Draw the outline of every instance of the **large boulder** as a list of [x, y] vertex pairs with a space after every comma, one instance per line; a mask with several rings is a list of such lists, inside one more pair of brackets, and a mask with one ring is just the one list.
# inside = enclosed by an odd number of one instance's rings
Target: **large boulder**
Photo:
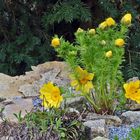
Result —
[[21, 97], [26, 97], [35, 96], [39, 94], [39, 88], [46, 82], [51, 81], [58, 84], [59, 85], [64, 85], [68, 83], [69, 82], [68, 77], [69, 70], [67, 65], [63, 62], [60, 62], [54, 61], [52, 62], [48, 62], [41, 64], [37, 66], [32, 66], [32, 71], [26, 72], [25, 75], [15, 76], [14, 77], [10, 76], [0, 73], [0, 99], [6, 98], [12, 98], [16, 96]]

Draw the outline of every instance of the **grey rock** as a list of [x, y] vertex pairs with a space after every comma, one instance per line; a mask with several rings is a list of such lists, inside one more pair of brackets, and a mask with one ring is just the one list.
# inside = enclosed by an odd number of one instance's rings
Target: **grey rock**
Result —
[[0, 103], [0, 111], [3, 107], [4, 109], [4, 104], [2, 103]]
[[[66, 102], [65, 102], [67, 106], [78, 109], [79, 108], [81, 108], [81, 106], [85, 101], [84, 97], [73, 97], [75, 98], [70, 98], [66, 99]], [[63, 105], [62, 104], [62, 106], [63, 106]]]
[[31, 97], [39, 95], [39, 90], [42, 86], [43, 84], [49, 82], [49, 81], [54, 82], [56, 77], [60, 72], [60, 69], [53, 69], [49, 71], [44, 73], [45, 74], [41, 74], [41, 76], [42, 78], [37, 81], [35, 81], [31, 84], [27, 84], [23, 85], [20, 86], [19, 91], [20, 92], [26, 97]]
[[17, 114], [21, 111], [21, 114], [23, 118], [26, 114], [26, 111], [29, 112], [31, 111], [33, 107], [32, 103], [32, 99], [30, 98], [24, 99], [20, 98], [22, 99], [14, 99], [13, 102], [14, 102], [13, 104], [9, 104], [5, 106], [5, 108], [3, 112], [4, 117], [12, 122], [17, 122], [17, 118], [13, 115], [14, 113]]
[[56, 77], [60, 72], [60, 69], [53, 69], [49, 71], [42, 74], [41, 75], [42, 78], [39, 80], [34, 82], [33, 86], [37, 88], [35, 89], [39, 89], [44, 83], [46, 83], [50, 81], [54, 83], [54, 81]]
[[7, 99], [3, 101], [2, 104], [5, 105], [12, 104], [12, 102], [13, 104], [12, 99]]
[[67, 63], [54, 61], [52, 62], [47, 62], [36, 66], [32, 66], [32, 70], [34, 71], [25, 72], [25, 75], [16, 76], [12, 77], [5, 74], [0, 73], [0, 101], [1, 103], [1, 98], [12, 98], [16, 96], [20, 96], [23, 97], [23, 95], [26, 96], [36, 96], [38, 93], [40, 87], [45, 83], [49, 81], [51, 81], [55, 83], [58, 82], [62, 85], [65, 82], [67, 82], [68, 76], [70, 72], [68, 66], [65, 64]]
[[123, 113], [122, 112], [121, 119], [122, 119], [124, 123], [131, 123], [136, 122], [140, 122], [140, 111], [128, 111]]
[[108, 140], [110, 139], [106, 139], [108, 138], [97, 136], [99, 137], [97, 137], [92, 140]]
[[7, 83], [0, 82], [0, 91], [5, 91], [9, 89], [9, 84], [5, 84]]
[[3, 121], [0, 116], [0, 125]]
[[14, 140], [14, 138], [10, 136], [11, 137], [7, 136], [4, 136], [0, 139], [3, 140]]
[[24, 84], [26, 85], [21, 85], [18, 91], [22, 93], [25, 97], [29, 97], [36, 96], [40, 93], [39, 92], [32, 84]]
[[97, 137], [98, 136], [103, 136], [107, 137], [108, 136], [108, 132], [105, 126], [105, 120], [104, 119], [101, 119], [97, 120], [90, 120], [83, 123], [83, 124], [85, 127], [85, 132], [87, 140], [92, 140], [92, 139]]
[[122, 124], [122, 120], [117, 116], [107, 115], [102, 115], [94, 113], [89, 113], [86, 118], [86, 120], [92, 120], [105, 119], [106, 124], [109, 125], [113, 125], [118, 126]]
[[70, 112], [74, 112], [78, 114], [80, 114], [80, 113], [77, 109], [73, 108], [69, 108], [68, 111]]

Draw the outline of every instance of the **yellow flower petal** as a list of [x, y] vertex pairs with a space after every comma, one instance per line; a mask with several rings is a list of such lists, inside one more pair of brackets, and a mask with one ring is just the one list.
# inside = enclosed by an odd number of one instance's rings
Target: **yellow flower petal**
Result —
[[78, 85], [78, 81], [77, 80], [73, 80], [72, 82], [71, 80], [71, 86], [73, 87], [77, 85]]
[[110, 17], [106, 19], [106, 23], [108, 27], [109, 26], [110, 28], [110, 26], [114, 26], [116, 23], [114, 19]]
[[89, 34], [94, 35], [96, 32], [96, 30], [94, 29], [90, 29], [88, 32]]
[[123, 85], [124, 89], [125, 89], [125, 97], [138, 102], [140, 101], [140, 81], [138, 80], [136, 81], [132, 81]]
[[76, 91], [77, 91], [85, 92], [85, 88], [86, 86], [87, 90], [86, 92], [90, 90], [93, 86], [91, 80], [93, 79], [94, 75], [93, 73], [89, 73], [85, 70], [84, 70], [79, 66], [78, 66], [75, 71], [76, 74], [74, 79], [72, 76], [71, 86], [75, 87]]
[[87, 76], [88, 81], [89, 80], [93, 80], [94, 76], [94, 74], [93, 73], [89, 73]]
[[79, 28], [77, 29], [77, 33], [80, 33], [84, 31], [83, 29]]
[[130, 25], [131, 23], [132, 17], [130, 13], [128, 13], [124, 15], [121, 20], [121, 23], [125, 25]]
[[52, 85], [54, 84], [50, 82], [46, 83], [48, 84], [44, 84], [40, 90], [40, 94], [41, 93], [39, 97], [40, 97], [41, 100], [42, 98], [42, 104], [45, 108], [56, 107], [58, 108], [59, 107], [61, 102], [62, 102], [63, 98], [60, 94], [60, 89], [56, 86]]
[[100, 29], [105, 29], [107, 26], [107, 24], [105, 20], [104, 22], [100, 23], [99, 26]]
[[60, 46], [60, 39], [58, 38], [53, 38], [51, 42], [51, 46], [53, 46], [55, 48], [59, 46]]
[[93, 90], [93, 86], [92, 82], [87, 82], [87, 84], [85, 84], [84, 89], [85, 92], [88, 93], [89, 93], [92, 88]]
[[124, 46], [125, 42], [122, 38], [117, 39], [115, 41], [115, 45], [119, 47], [120, 47]]
[[108, 58], [112, 57], [112, 51], [107, 51], [109, 52], [106, 52], [105, 56]]

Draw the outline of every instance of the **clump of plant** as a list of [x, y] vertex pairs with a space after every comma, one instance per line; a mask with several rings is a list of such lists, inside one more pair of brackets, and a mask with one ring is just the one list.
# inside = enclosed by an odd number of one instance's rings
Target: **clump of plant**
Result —
[[113, 18], [109, 17], [104, 21], [95, 29], [90, 29], [86, 31], [80, 28], [79, 27], [75, 35], [75, 42], [73, 43], [66, 41], [61, 37], [60, 39], [56, 36], [52, 39], [51, 45], [55, 48], [58, 53], [58, 56], [63, 58], [68, 63], [72, 70], [72, 74], [70, 76], [71, 81], [71, 85], [76, 91], [80, 91], [81, 93], [80, 95], [85, 97], [89, 103], [94, 109], [95, 112], [100, 113], [112, 113], [116, 107], [114, 103], [117, 97], [119, 92], [122, 91], [122, 84], [123, 80], [121, 70], [121, 65], [124, 59], [124, 51], [125, 41], [127, 37], [128, 28], [131, 24], [131, 18], [132, 20], [131, 14], [127, 13], [121, 20], [121, 24], [117, 24]]
[[[51, 82], [49, 82], [45, 84], [40, 88], [40, 94], [39, 98], [41, 99], [41, 103], [43, 108], [43, 110], [38, 110], [31, 112], [27, 112], [26, 116], [23, 119], [21, 110], [18, 114], [14, 114], [18, 120], [18, 125], [13, 125], [10, 123], [6, 122], [1, 126], [0, 127], [1, 133], [0, 138], [5, 135], [10, 137], [11, 136], [15, 138], [15, 139], [21, 137], [24, 139], [32, 139], [32, 138], [37, 140], [41, 139], [54, 140], [67, 140], [65, 139], [72, 140], [78, 140], [82, 135], [82, 130], [81, 128], [82, 126], [79, 120], [80, 115], [75, 112], [68, 112], [68, 111], [65, 107], [65, 105], [62, 106], [62, 102], [65, 101], [67, 93], [63, 93], [62, 89], [55, 85]], [[0, 113], [4, 111], [2, 110], [1, 109]], [[6, 129], [9, 127], [9, 130]]]

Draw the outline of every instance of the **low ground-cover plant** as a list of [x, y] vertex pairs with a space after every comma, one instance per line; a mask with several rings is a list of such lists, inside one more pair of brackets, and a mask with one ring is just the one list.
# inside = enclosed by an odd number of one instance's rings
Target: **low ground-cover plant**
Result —
[[115, 106], [114, 102], [117, 97], [119, 92], [122, 92], [122, 85], [123, 81], [122, 74], [120, 70], [121, 69], [121, 65], [124, 59], [124, 51], [125, 41], [127, 38], [128, 27], [131, 25], [131, 18], [132, 20], [131, 14], [127, 13], [121, 20], [121, 24], [117, 24], [114, 19], [110, 17], [100, 24], [98, 28], [94, 29], [90, 29], [86, 31], [80, 28], [79, 28], [75, 34], [75, 42], [73, 43], [66, 41], [61, 37], [60, 39], [56, 36], [52, 39], [51, 45], [55, 48], [58, 53], [58, 56], [63, 58], [70, 66], [72, 70], [72, 74], [70, 76], [71, 82], [71, 86], [75, 88], [76, 90], [81, 92], [81, 96], [84, 96], [97, 113], [112, 113], [116, 106]]
[[[21, 110], [18, 114], [14, 114], [18, 121], [18, 124], [13, 124], [9, 122], [3, 117], [2, 113], [4, 109], [0, 110], [0, 118], [2, 118], [3, 122], [0, 126], [0, 139], [4, 136], [13, 137], [16, 139], [20, 138], [25, 139], [34, 139], [38, 140], [42, 139], [53, 140], [76, 140], [81, 139], [83, 127], [82, 124], [79, 119], [80, 115], [75, 112], [69, 112], [64, 103], [62, 107], [62, 102], [64, 102], [69, 95], [67, 95], [66, 90], [62, 89], [55, 85], [51, 82], [49, 82], [45, 84], [40, 88], [40, 96], [39, 96], [41, 105], [39, 105], [38, 109], [33, 109], [33, 111], [27, 113], [25, 117], [22, 117], [22, 113]], [[64, 96], [62, 95], [65, 94]]]

